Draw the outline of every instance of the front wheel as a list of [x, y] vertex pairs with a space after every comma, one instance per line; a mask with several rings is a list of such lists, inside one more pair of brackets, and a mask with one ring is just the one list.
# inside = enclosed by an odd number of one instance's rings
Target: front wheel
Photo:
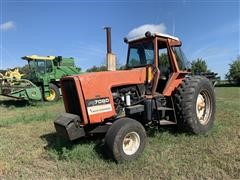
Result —
[[109, 155], [117, 162], [129, 161], [137, 158], [143, 151], [145, 146], [146, 140], [146, 133], [144, 127], [138, 121], [128, 118], [121, 118], [112, 124], [111, 128], [108, 131], [105, 137], [105, 149], [108, 155]]
[[45, 97], [45, 100], [50, 102], [54, 102], [59, 100], [60, 96], [59, 88], [54, 84], [50, 83], [49, 86], [49, 96]]

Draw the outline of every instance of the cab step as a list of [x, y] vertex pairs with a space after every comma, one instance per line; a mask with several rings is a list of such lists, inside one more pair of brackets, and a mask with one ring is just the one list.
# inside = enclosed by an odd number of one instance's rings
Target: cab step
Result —
[[176, 122], [165, 120], [160, 120], [160, 125], [176, 125]]
[[173, 110], [175, 109], [168, 107], [157, 107], [157, 110], [166, 111], [170, 110], [168, 111]]

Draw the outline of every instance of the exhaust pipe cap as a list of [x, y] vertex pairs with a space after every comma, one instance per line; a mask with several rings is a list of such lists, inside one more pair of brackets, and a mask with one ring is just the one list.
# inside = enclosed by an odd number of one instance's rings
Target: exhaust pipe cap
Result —
[[147, 31], [145, 34], [146, 37], [151, 37], [152, 35], [150, 31]]

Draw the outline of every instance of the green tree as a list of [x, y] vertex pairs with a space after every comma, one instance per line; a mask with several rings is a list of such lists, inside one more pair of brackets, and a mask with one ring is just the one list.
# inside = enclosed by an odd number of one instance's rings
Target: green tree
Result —
[[228, 65], [230, 66], [229, 71], [226, 75], [226, 77], [231, 83], [235, 83], [239, 85], [240, 85], [240, 56], [238, 56], [237, 59], [230, 64]]
[[207, 72], [208, 70], [207, 66], [206, 61], [201, 58], [199, 58], [197, 59], [193, 61], [192, 60], [191, 66], [191, 70], [193, 74], [200, 74], [202, 72]]
[[126, 65], [119, 65], [118, 67], [117, 65], [117, 70], [125, 70], [126, 69]]
[[28, 64], [27, 64], [22, 67], [20, 67], [18, 68], [21, 73], [26, 75], [26, 76], [30, 74], [31, 72]]
[[2, 74], [5, 74], [6, 70], [0, 69], [0, 73]]
[[162, 53], [159, 57], [159, 66], [168, 67], [170, 66], [167, 53]]
[[86, 72], [96, 72], [107, 71], [107, 67], [105, 65], [99, 66], [95, 66], [94, 64], [94, 66], [86, 70]]
[[133, 58], [129, 60], [128, 64], [130, 67], [139, 66], [140, 64], [140, 60], [138, 60]]

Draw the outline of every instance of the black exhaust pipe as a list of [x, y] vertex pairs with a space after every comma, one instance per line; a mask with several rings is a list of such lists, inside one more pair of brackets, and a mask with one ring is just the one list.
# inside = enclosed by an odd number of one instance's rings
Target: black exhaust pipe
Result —
[[107, 70], [110, 71], [115, 71], [116, 69], [116, 56], [112, 53], [111, 42], [111, 27], [104, 27], [104, 30], [106, 30], [107, 42], [107, 53], [106, 57], [107, 63], [106, 62], [107, 68]]
[[105, 31], [106, 29], [107, 44], [107, 53], [112, 53], [111, 42], [111, 27], [104, 27]]

